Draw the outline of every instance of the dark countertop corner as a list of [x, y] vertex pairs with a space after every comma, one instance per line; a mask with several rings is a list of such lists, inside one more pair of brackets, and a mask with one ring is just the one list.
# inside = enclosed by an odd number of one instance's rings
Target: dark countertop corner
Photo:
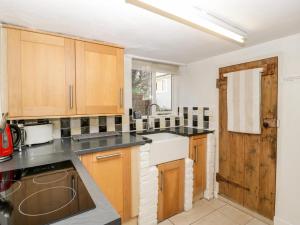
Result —
[[[165, 132], [179, 135], [189, 137], [200, 135], [205, 135], [210, 133], [214, 133], [214, 131], [212, 130], [198, 129], [196, 128], [186, 127], [181, 126], [181, 127], [163, 128], [154, 129], [147, 131], [147, 130], [131, 132], [132, 135], [145, 135], [157, 133], [163, 133]], [[145, 139], [146, 143], [151, 143], [151, 140], [149, 139]]]

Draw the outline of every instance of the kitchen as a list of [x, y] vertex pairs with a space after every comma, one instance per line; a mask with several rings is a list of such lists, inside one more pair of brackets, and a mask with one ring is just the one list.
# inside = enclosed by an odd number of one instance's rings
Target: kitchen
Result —
[[[38, 1], [0, 1], [0, 66], [1, 158], [0, 225], [25, 224], [157, 224], [166, 225], [170, 224], [287, 225], [299, 225], [299, 153], [296, 140], [299, 133], [299, 54], [300, 30], [299, 3], [295, 1], [286, 2], [228, 1], [194, 2], [159, 3], [155, 0], [99, 1], [47, 1], [42, 4]], [[197, 18], [184, 14], [197, 11]]]

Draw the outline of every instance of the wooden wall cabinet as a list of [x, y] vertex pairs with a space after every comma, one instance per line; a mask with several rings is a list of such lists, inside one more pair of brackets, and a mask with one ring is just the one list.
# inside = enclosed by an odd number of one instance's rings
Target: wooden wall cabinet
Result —
[[0, 27], [0, 122], [1, 124], [2, 116], [2, 115], [7, 113], [8, 112], [7, 101], [7, 76], [6, 67], [7, 69], [6, 62], [6, 54], [7, 38], [7, 34], [6, 29]]
[[206, 135], [197, 135], [199, 136], [194, 136], [190, 138], [190, 146], [189, 153], [190, 157], [194, 162], [193, 170], [194, 176], [193, 195], [194, 201], [202, 198], [205, 190], [206, 188], [206, 161], [207, 143], [207, 139]]
[[77, 114], [114, 114], [123, 113], [123, 90], [123, 66], [124, 64], [123, 49], [106, 46], [80, 41], [76, 41], [76, 82], [77, 86], [76, 90], [77, 102]]
[[131, 149], [129, 148], [115, 150], [82, 155], [81, 160], [83, 164], [90, 174], [95, 181], [98, 186], [115, 209], [120, 215], [122, 219], [122, 222], [127, 221], [131, 216]]
[[159, 177], [159, 184], [158, 207], [158, 221], [164, 220], [170, 217], [183, 211], [184, 195], [184, 175], [185, 167], [184, 160], [178, 160], [158, 165]]
[[74, 97], [75, 83], [75, 56], [74, 41], [70, 39], [60, 37], [13, 29], [7, 29], [7, 62], [8, 84], [8, 95], [9, 117], [29, 117], [52, 116], [57, 116], [72, 115], [76, 113]]
[[80, 115], [122, 114], [124, 110], [123, 76], [124, 72], [124, 50], [120, 48], [58, 36], [10, 28], [6, 28], [7, 50], [8, 100], [9, 118], [21, 118], [54, 117]]

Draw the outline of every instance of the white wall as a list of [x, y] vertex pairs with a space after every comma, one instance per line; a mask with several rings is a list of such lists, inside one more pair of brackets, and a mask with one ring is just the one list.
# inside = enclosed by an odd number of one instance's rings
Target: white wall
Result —
[[186, 72], [179, 78], [179, 105], [191, 106], [195, 105], [206, 106], [215, 108], [215, 115], [218, 116], [218, 89], [216, 89], [216, 80], [218, 76], [218, 69], [221, 67], [275, 56], [279, 56], [279, 111], [280, 127], [278, 130], [278, 151], [277, 174], [276, 208], [275, 225], [300, 225], [300, 145], [297, 139], [300, 134], [300, 34], [295, 35], [236, 51], [204, 60], [189, 64], [185, 67]]

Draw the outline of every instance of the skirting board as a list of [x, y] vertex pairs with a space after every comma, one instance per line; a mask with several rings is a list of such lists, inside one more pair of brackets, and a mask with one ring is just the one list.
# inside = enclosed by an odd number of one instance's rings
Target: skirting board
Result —
[[292, 224], [286, 221], [275, 216], [274, 221], [274, 225], [294, 225], [296, 224]]

